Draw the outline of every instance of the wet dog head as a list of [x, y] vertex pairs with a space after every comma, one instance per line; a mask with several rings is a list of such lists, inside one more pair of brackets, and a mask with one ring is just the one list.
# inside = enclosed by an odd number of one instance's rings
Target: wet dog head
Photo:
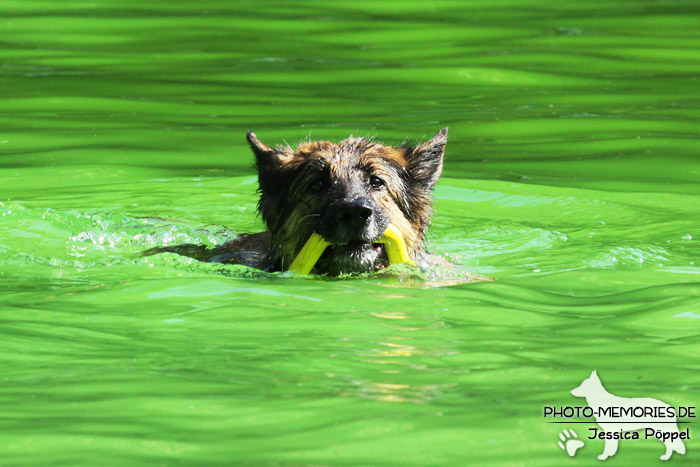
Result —
[[314, 268], [315, 273], [335, 275], [343, 273], [369, 272], [382, 268], [388, 263], [383, 244], [376, 243], [390, 222], [402, 232], [411, 256], [421, 249], [424, 235], [432, 212], [430, 194], [441, 173], [444, 149], [447, 141], [447, 129], [443, 129], [434, 138], [423, 144], [393, 148], [361, 138], [349, 138], [336, 144], [325, 141], [303, 143], [295, 151], [290, 148], [272, 148], [260, 142], [254, 133], [248, 132], [248, 140], [256, 157], [260, 189], [259, 211], [271, 234], [271, 254], [279, 269], [285, 269], [313, 232], [320, 234], [331, 244]]

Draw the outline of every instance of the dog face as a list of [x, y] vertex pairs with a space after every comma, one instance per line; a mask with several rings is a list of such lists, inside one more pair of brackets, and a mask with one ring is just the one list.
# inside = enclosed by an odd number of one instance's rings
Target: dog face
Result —
[[303, 143], [295, 151], [290, 148], [272, 148], [260, 142], [253, 133], [248, 132], [248, 140], [256, 157], [260, 189], [259, 211], [271, 235], [271, 259], [279, 263], [277, 268], [285, 270], [312, 233], [317, 233], [331, 244], [314, 268], [316, 273], [333, 275], [375, 271], [389, 264], [383, 244], [376, 243], [391, 222], [402, 232], [411, 256], [421, 249], [424, 236], [432, 211], [431, 192], [441, 173], [444, 149], [447, 139], [447, 129], [443, 129], [432, 139], [424, 144], [394, 148], [360, 138], [349, 138], [336, 144], [325, 141]]

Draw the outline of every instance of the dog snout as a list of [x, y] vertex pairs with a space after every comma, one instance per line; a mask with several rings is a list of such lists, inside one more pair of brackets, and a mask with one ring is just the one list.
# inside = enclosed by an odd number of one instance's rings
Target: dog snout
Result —
[[336, 213], [337, 219], [341, 225], [347, 226], [351, 228], [360, 228], [365, 225], [374, 212], [371, 206], [367, 201], [361, 200], [354, 200], [346, 202], [339, 206]]

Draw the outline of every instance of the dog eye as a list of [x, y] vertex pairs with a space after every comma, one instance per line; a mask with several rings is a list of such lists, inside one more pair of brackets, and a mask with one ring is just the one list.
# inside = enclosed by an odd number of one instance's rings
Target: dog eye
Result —
[[317, 192], [321, 192], [325, 187], [325, 183], [324, 181], [319, 179], [311, 183], [310, 187], [311, 191]]
[[384, 186], [384, 181], [380, 178], [376, 176], [371, 176], [369, 180], [369, 183], [372, 188], [377, 189], [382, 188], [380, 187]]

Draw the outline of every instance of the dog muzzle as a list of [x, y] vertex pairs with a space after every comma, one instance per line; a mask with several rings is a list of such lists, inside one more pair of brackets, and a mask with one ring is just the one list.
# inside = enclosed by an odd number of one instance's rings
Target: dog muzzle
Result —
[[[322, 236], [313, 232], [307, 241], [291, 264], [288, 270], [303, 275], [308, 275], [330, 243], [325, 240]], [[389, 224], [383, 235], [374, 243], [383, 243], [385, 247], [390, 264], [408, 263], [415, 264], [408, 255], [408, 251], [402, 234], [396, 226]]]

